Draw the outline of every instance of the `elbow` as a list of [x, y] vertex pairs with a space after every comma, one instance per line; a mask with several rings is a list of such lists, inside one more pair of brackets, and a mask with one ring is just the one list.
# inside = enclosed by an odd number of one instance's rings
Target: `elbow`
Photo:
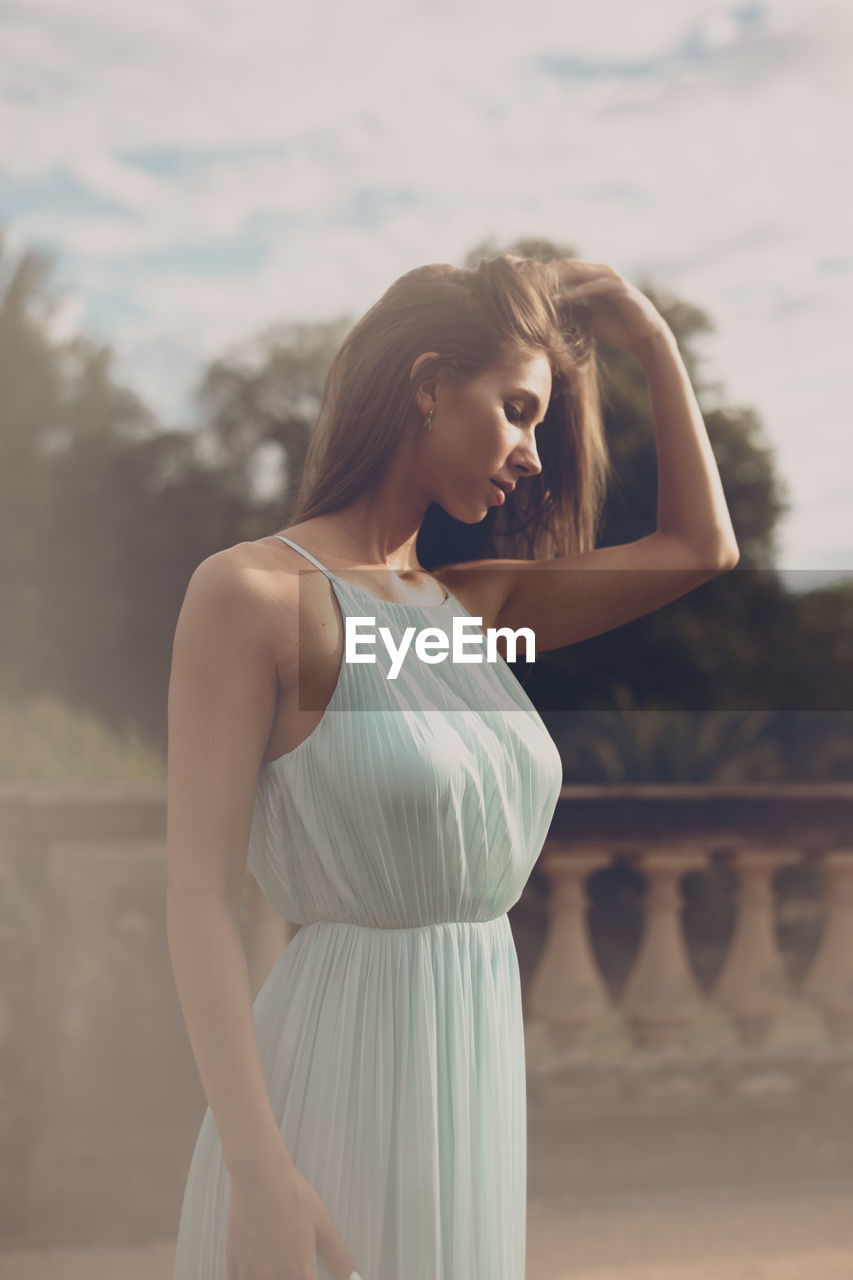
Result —
[[740, 560], [740, 553], [737, 544], [733, 541], [727, 541], [722, 543], [718, 542], [693, 548], [693, 557], [696, 564], [702, 571], [724, 572], [734, 568]]
[[242, 897], [218, 883], [205, 879], [186, 876], [182, 878], [174, 877], [168, 879], [165, 897], [166, 901], [167, 915], [183, 912], [210, 912], [219, 913], [226, 911], [233, 917], [239, 919]]
[[713, 566], [722, 573], [735, 567], [740, 558], [740, 549], [737, 543], [726, 543], [721, 547], [717, 547], [713, 553], [712, 560]]
[[739, 548], [736, 542], [732, 541], [723, 548], [720, 556], [719, 567], [724, 571], [732, 569], [737, 565], [740, 559], [740, 553]]

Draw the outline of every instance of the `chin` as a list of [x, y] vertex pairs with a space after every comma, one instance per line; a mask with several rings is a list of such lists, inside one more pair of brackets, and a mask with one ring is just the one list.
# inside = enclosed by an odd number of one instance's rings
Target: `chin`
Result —
[[467, 525], [476, 525], [482, 522], [490, 509], [490, 504], [483, 504], [483, 508], [474, 507], [471, 503], [459, 502], [443, 502], [435, 499], [435, 504], [449, 517], [454, 520]]
[[438, 498], [433, 500], [436, 505], [441, 508], [448, 517], [458, 522], [472, 527], [482, 524], [490, 512], [498, 510], [495, 503], [483, 501], [477, 501], [475, 494], [460, 495], [458, 492], [445, 502]]

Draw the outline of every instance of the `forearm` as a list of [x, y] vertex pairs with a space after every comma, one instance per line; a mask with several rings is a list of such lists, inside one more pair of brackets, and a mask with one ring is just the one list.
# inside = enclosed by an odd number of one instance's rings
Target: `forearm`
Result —
[[703, 552], [727, 555], [737, 551], [737, 544], [720, 477], [700, 409], [674, 336], [667, 326], [658, 333], [631, 348], [643, 367], [647, 379], [654, 423], [657, 458], [658, 488], [657, 532], [678, 537]]
[[287, 944], [290, 934], [289, 926], [267, 900], [254, 876], [247, 872], [248, 917], [245, 947], [252, 999], [256, 997]]
[[292, 1164], [273, 1112], [258, 1053], [246, 956], [240, 936], [239, 924], [224, 900], [210, 896], [195, 897], [170, 890], [167, 894], [167, 936], [176, 987], [196, 1063], [221, 1142], [225, 1163], [231, 1174], [249, 1173], [284, 1159]]

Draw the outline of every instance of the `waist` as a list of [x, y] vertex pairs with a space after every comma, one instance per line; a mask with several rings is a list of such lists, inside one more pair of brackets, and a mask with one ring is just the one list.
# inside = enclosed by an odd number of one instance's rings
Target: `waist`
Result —
[[408, 925], [370, 925], [360, 922], [322, 918], [306, 922], [300, 924], [300, 931], [320, 927], [329, 928], [333, 927], [367, 931], [374, 933], [406, 933], [452, 929], [467, 929], [494, 926], [503, 920], [509, 923], [507, 911], [493, 917], [478, 919], [457, 919], [425, 922]]

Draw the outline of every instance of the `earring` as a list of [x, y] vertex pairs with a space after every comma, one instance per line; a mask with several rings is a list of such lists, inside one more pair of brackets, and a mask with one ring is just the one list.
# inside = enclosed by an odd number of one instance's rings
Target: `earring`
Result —
[[434, 411], [433, 407], [428, 412], [424, 421], [424, 427], [427, 429], [431, 429], [432, 425], [432, 418]]

